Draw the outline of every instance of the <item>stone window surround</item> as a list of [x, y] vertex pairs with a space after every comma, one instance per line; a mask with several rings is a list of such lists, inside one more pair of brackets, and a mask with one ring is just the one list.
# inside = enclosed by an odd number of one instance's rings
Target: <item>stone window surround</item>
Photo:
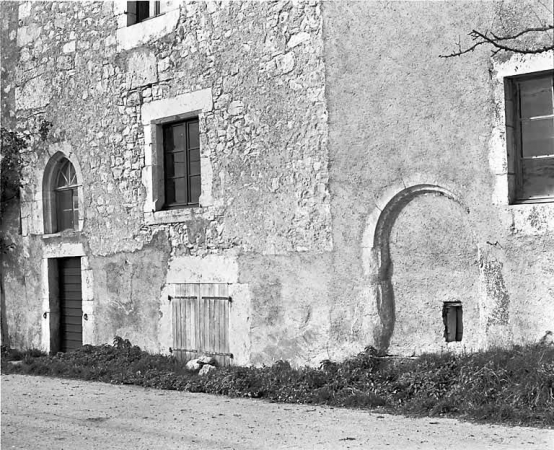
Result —
[[[41, 276], [42, 284], [41, 288], [42, 294], [41, 337], [41, 346], [44, 351], [50, 352], [51, 348], [51, 306], [53, 302], [59, 302], [59, 298], [56, 298], [56, 288], [50, 285], [56, 278], [55, 276], [57, 264], [57, 259], [71, 257], [81, 257], [82, 308], [83, 317], [82, 322], [82, 330], [83, 344], [92, 344], [94, 343], [93, 272], [89, 264], [89, 260], [85, 255], [83, 244], [79, 243], [45, 243], [42, 264]], [[84, 319], [86, 313], [87, 320]]]
[[[43, 205], [44, 234], [56, 234], [69, 231], [81, 231], [84, 223], [84, 213], [82, 177], [81, 171], [72, 153], [66, 156], [62, 151], [58, 151], [49, 160], [44, 171], [42, 191]], [[77, 186], [79, 218], [73, 229], [53, 232], [57, 227], [57, 214], [55, 202], [55, 185], [59, 169], [62, 161], [66, 159], [70, 161], [75, 171], [78, 184]]]
[[160, 14], [141, 22], [128, 27], [126, 11], [128, 2], [119, 0], [114, 3], [114, 14], [117, 18], [117, 29], [116, 33], [117, 47], [118, 51], [133, 49], [143, 45], [150, 41], [160, 38], [172, 32], [176, 27], [179, 21], [180, 15], [180, 2], [173, 0], [162, 0], [160, 3]]
[[[203, 115], [213, 109], [212, 90], [208, 88], [169, 98], [143, 104], [141, 111], [142, 122], [144, 133], [144, 145], [145, 165], [142, 176], [143, 184], [146, 189], [146, 200], [143, 208], [146, 225], [180, 222], [191, 219], [195, 212], [202, 208], [213, 206], [212, 191], [212, 169], [209, 155], [203, 145]], [[162, 124], [186, 119], [196, 116], [200, 119], [200, 156], [201, 178], [201, 193], [198, 207], [184, 207], [180, 209], [162, 210], [164, 202], [163, 149], [162, 134]]]
[[[44, 237], [66, 235], [83, 231], [85, 210], [83, 188], [82, 183], [83, 177], [80, 165], [69, 143], [63, 142], [50, 145], [48, 149], [49, 158], [46, 165], [34, 168], [32, 178], [36, 190], [31, 193], [21, 190], [21, 219], [22, 235], [44, 235]], [[60, 162], [64, 158], [68, 159], [74, 167], [79, 185], [77, 189], [79, 202], [79, 219], [74, 230], [66, 230], [62, 232], [52, 233], [55, 228], [55, 214], [53, 214], [53, 184], [55, 180], [55, 175]]]
[[[535, 55], [515, 55], [508, 60], [494, 65], [495, 73], [493, 80], [493, 93], [497, 114], [494, 119], [492, 132], [489, 142], [489, 167], [494, 177], [492, 199], [492, 204], [501, 208], [501, 219], [504, 227], [511, 234], [517, 234], [521, 236], [532, 236], [543, 235], [552, 231], [550, 224], [554, 217], [554, 202], [532, 203], [511, 203], [515, 193], [515, 175], [510, 170], [512, 165], [508, 158], [509, 152], [506, 129], [505, 78], [534, 73], [552, 69], [554, 65], [554, 51]], [[538, 222], [535, 217], [541, 217]]]
[[[493, 199], [493, 204], [501, 206], [520, 207], [527, 204], [523, 203], [512, 203], [515, 196], [515, 179], [513, 159], [510, 155], [513, 150], [513, 145], [510, 141], [510, 137], [506, 129], [506, 122], [505, 79], [517, 76], [531, 74], [552, 69], [554, 65], [554, 51], [536, 55], [515, 55], [507, 61], [495, 64], [494, 68], [496, 73], [495, 79], [493, 79], [494, 101], [497, 106], [498, 116], [494, 122], [491, 138], [489, 142], [489, 164], [492, 172], [495, 176]], [[535, 206], [544, 205], [547, 209], [550, 203], [531, 203]]]
[[[42, 186], [43, 221], [44, 231], [44, 235], [61, 234], [53, 231], [56, 227], [56, 213], [54, 210], [54, 186], [57, 174], [60, 164], [63, 159], [68, 159], [75, 169], [77, 179], [79, 183], [77, 187], [79, 215], [78, 223], [74, 227], [74, 231], [82, 231], [84, 223], [84, 211], [83, 190], [82, 181], [83, 179], [81, 170], [77, 160], [72, 152], [66, 152], [61, 148], [49, 160], [44, 170]], [[71, 229], [64, 232], [71, 232]]]

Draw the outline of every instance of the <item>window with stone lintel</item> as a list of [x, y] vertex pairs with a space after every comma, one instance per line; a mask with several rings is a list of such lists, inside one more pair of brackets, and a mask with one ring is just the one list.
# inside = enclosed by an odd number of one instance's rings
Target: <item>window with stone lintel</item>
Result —
[[82, 185], [80, 178], [80, 171], [76, 170], [76, 165], [65, 154], [58, 152], [51, 158], [46, 167], [44, 172], [42, 193], [43, 197], [43, 207], [44, 229], [44, 234], [51, 234], [69, 230], [77, 231], [82, 229], [83, 220], [82, 217]]
[[513, 203], [531, 203], [550, 202], [554, 201], [554, 71], [550, 70], [505, 78], [506, 125], [507, 135], [509, 172], [513, 173], [515, 184], [511, 197]]

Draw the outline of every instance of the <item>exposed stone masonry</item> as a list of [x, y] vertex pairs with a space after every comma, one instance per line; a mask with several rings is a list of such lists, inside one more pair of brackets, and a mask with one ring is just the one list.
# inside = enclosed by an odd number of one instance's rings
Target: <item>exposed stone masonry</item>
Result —
[[[21, 26], [16, 39], [21, 48], [16, 80], [17, 112], [21, 129], [33, 128], [40, 117], [53, 122], [49, 142], [68, 141], [81, 164], [85, 199], [85, 234], [94, 255], [138, 249], [157, 231], [164, 229], [170, 237], [174, 254], [202, 255], [230, 248], [271, 254], [292, 251], [323, 251], [331, 248], [326, 141], [327, 134], [320, 8], [316, 2], [300, 3], [283, 1], [268, 3], [208, 2], [182, 4], [180, 21], [173, 32], [151, 43], [129, 51], [117, 52], [116, 17], [111, 3], [23, 3], [19, 6]], [[184, 223], [148, 226], [143, 224], [142, 209], [145, 194], [142, 177], [144, 136], [140, 120], [141, 104], [211, 87], [214, 109], [200, 118], [202, 154], [210, 157], [212, 176], [214, 206], [195, 209], [192, 219]], [[35, 144], [29, 154], [29, 162], [39, 154], [38, 160], [30, 164], [26, 177], [40, 184], [41, 170], [48, 158], [47, 144]], [[29, 190], [27, 198], [29, 209], [36, 194]]]

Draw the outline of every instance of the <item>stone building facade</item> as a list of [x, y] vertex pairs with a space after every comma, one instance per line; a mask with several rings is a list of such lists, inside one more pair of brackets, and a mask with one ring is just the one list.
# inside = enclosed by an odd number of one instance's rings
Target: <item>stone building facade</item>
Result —
[[[490, 2], [331, 2], [307, 1], [237, 2], [232, 1], [184, 2], [156, 2], [2, 2], [2, 126], [30, 133], [30, 142], [24, 153], [21, 198], [6, 207], [2, 219], [2, 238], [16, 245], [2, 257], [2, 337], [15, 347], [36, 347], [51, 351], [70, 349], [73, 342], [99, 344], [120, 336], [152, 352], [213, 352], [232, 364], [268, 364], [284, 358], [295, 364], [316, 364], [323, 359], [339, 359], [371, 345], [395, 354], [410, 355], [430, 351], [470, 351], [497, 345], [536, 342], [553, 328], [554, 306], [554, 180], [545, 152], [541, 152], [541, 194], [537, 196], [526, 160], [518, 157], [516, 131], [528, 116], [515, 118], [515, 100], [535, 81], [544, 100], [554, 64], [552, 51], [535, 55], [497, 54], [483, 48], [461, 58], [441, 59], [469, 29], [492, 26], [504, 31], [550, 18], [539, 2], [498, 3]], [[542, 101], [545, 118], [552, 117], [552, 98]], [[543, 145], [554, 145], [547, 128]], [[47, 123], [47, 134], [35, 132]]]

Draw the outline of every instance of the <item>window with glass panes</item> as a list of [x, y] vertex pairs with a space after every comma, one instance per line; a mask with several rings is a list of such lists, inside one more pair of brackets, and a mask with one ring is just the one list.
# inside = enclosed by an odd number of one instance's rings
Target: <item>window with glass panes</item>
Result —
[[148, 19], [160, 15], [160, 1], [127, 1], [127, 8], [126, 12], [127, 16], [127, 27], [135, 24], [140, 23]]
[[507, 124], [509, 133], [512, 133], [514, 171], [515, 175], [515, 201], [532, 201], [537, 202], [554, 200], [554, 71], [544, 72], [511, 78], [507, 87], [507, 107], [512, 109], [507, 112]]
[[79, 212], [78, 207], [78, 186], [77, 179], [74, 167], [69, 160], [65, 159], [60, 162], [54, 190], [55, 194], [56, 210], [56, 221], [57, 231], [61, 231], [69, 229], [74, 229], [78, 221]]
[[199, 133], [199, 125], [198, 118], [189, 120], [163, 125], [164, 169], [165, 191], [165, 208], [168, 209], [198, 205], [201, 191], [200, 156]]

